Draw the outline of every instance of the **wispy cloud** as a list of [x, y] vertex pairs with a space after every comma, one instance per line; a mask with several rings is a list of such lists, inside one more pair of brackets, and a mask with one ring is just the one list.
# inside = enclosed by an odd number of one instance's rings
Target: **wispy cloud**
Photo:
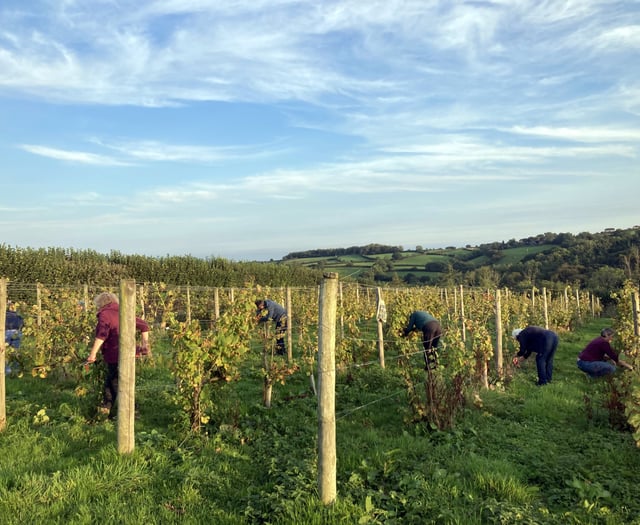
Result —
[[20, 148], [32, 154], [66, 162], [100, 166], [127, 166], [131, 164], [114, 158], [87, 152], [75, 151], [58, 149], [44, 146], [25, 144], [21, 144]]

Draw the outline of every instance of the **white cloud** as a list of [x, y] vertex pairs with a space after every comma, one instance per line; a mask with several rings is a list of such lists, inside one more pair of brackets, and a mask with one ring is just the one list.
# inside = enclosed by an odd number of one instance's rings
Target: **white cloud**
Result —
[[23, 144], [18, 147], [28, 152], [37, 155], [67, 162], [101, 166], [127, 166], [131, 164], [113, 158], [91, 153], [76, 151], [58, 149], [44, 146]]

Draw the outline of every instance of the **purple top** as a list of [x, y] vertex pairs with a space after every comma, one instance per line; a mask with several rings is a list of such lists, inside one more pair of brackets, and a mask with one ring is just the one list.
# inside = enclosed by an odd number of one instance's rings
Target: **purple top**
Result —
[[[95, 332], [95, 337], [104, 341], [101, 350], [105, 362], [113, 364], [118, 363], [119, 353], [119, 305], [116, 303], [109, 303], [99, 310], [97, 314], [98, 321]], [[148, 324], [143, 320], [136, 317], [136, 330], [147, 333], [150, 329]]]
[[596, 361], [605, 361], [605, 355], [610, 357], [614, 362], [618, 363], [618, 354], [613, 349], [608, 341], [601, 336], [591, 340], [578, 356], [578, 359], [591, 362]]

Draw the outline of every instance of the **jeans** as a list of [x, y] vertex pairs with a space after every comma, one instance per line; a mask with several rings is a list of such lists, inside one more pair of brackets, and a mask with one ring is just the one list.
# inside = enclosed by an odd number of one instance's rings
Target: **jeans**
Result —
[[613, 374], [617, 368], [613, 364], [605, 361], [584, 361], [579, 359], [577, 362], [577, 367], [591, 377], [600, 377], [609, 374]]
[[10, 346], [17, 349], [20, 348], [21, 339], [22, 335], [21, 331], [16, 329], [5, 329], [5, 343]]
[[553, 369], [553, 362], [558, 343], [558, 336], [553, 332], [547, 332], [545, 339], [544, 346], [537, 352], [536, 361], [538, 376], [538, 385], [544, 385], [552, 381]]
[[437, 350], [442, 332], [440, 324], [438, 321], [430, 321], [423, 326], [423, 342], [425, 365], [425, 369], [434, 368], [437, 364]]

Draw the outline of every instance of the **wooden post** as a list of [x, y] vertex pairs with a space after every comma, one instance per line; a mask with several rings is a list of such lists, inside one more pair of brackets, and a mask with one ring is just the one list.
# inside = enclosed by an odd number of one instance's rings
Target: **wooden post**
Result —
[[581, 313], [580, 300], [580, 296], [579, 289], [576, 289], [576, 297], [577, 313], [578, 319], [581, 320]]
[[549, 327], [548, 304], [547, 297], [547, 292], [546, 287], [543, 287], [543, 303], [544, 313], [545, 327], [548, 331]]
[[0, 432], [3, 432], [6, 428], [6, 378], [5, 374], [6, 358], [5, 328], [6, 324], [7, 292], [7, 279], [3, 278], [0, 281], [0, 319], [2, 323], [2, 337], [0, 341]]
[[220, 315], [220, 309], [219, 292], [219, 288], [216, 287], [214, 290], [214, 320], [216, 321], [219, 319]]
[[377, 324], [377, 337], [379, 360], [381, 368], [385, 368], [384, 342], [383, 325], [386, 319], [386, 307], [382, 295], [381, 289], [379, 286], [376, 290], [377, 308], [376, 318]]
[[496, 341], [495, 352], [495, 356], [496, 370], [498, 375], [502, 380], [503, 374], [503, 348], [502, 344], [503, 340], [503, 336], [501, 314], [501, 293], [499, 289], [496, 290], [495, 309]]
[[337, 475], [335, 403], [335, 358], [338, 273], [325, 273], [321, 286], [321, 292], [319, 301], [318, 344], [318, 389], [319, 393], [318, 406], [318, 486], [320, 499], [325, 506], [332, 503], [336, 500], [337, 484], [336, 479]]
[[340, 313], [341, 311], [340, 318], [340, 336], [341, 340], [344, 339], [344, 314], [343, 291], [343, 284], [341, 281], [339, 284], [339, 299]]
[[42, 310], [41, 291], [42, 287], [41, 283], [37, 283], [36, 286], [36, 292], [37, 314], [37, 326], [40, 328], [42, 324]]
[[[631, 299], [632, 299], [633, 324], [634, 328], [634, 345], [637, 345], [638, 339], [640, 336], [640, 330], [638, 317], [639, 315], [640, 302], [639, 295], [638, 291], [634, 291], [633, 290]], [[633, 351], [637, 352], [639, 348], [635, 347]]]
[[145, 297], [146, 297], [145, 290], [145, 285], [141, 283], [139, 291], [140, 309], [140, 318], [144, 320], [146, 320], [146, 316]]
[[189, 324], [191, 323], [191, 304], [190, 291], [190, 287], [191, 286], [187, 285], [186, 292], [186, 299], [187, 303], [186, 308], [186, 323]]
[[286, 343], [287, 351], [287, 359], [289, 363], [293, 360], [292, 341], [292, 302], [291, 289], [288, 285], [286, 288], [286, 304], [285, 308], [287, 312], [287, 327], [286, 331], [287, 345]]
[[462, 336], [462, 341], [466, 343], [466, 338], [465, 315], [464, 300], [463, 289], [463, 285], [459, 285], [460, 295], [460, 316]]
[[136, 289], [135, 281], [131, 279], [126, 279], [120, 281], [119, 328], [118, 392], [117, 397], [117, 431], [118, 453], [125, 454], [133, 452], [135, 443], [134, 434], [135, 406], [135, 357], [136, 335], [136, 317], [135, 313], [136, 303], [135, 293]]
[[273, 385], [270, 373], [270, 365], [272, 358], [272, 346], [269, 342], [271, 341], [269, 323], [263, 323], [264, 339], [265, 343], [263, 347], [263, 367], [264, 371], [263, 390], [263, 406], [266, 408], [271, 408]]
[[88, 286], [86, 283], [83, 287], [83, 312], [87, 313], [88, 309], [89, 299]]

